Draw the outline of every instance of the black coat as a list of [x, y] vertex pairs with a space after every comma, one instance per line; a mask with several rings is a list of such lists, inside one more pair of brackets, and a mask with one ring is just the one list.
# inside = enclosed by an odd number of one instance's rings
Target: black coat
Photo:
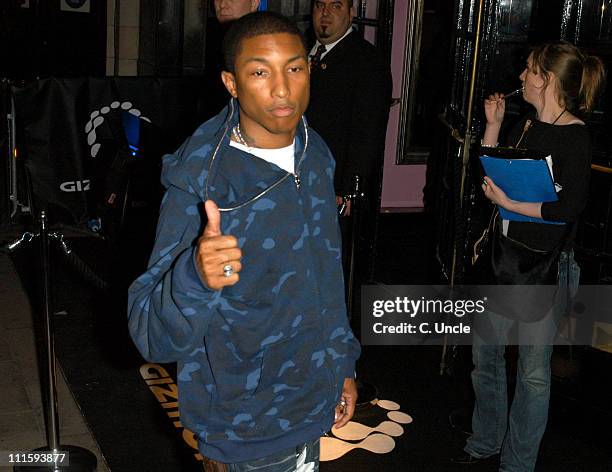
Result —
[[323, 138], [330, 148], [336, 161], [336, 169], [334, 183], [337, 194], [349, 193], [352, 188], [352, 175], [359, 174], [365, 181], [365, 188], [371, 201], [377, 201], [382, 168], [385, 139], [391, 96], [392, 79], [389, 65], [379, 50], [362, 38], [358, 31], [353, 31], [332, 49], [311, 72], [311, 99], [306, 114], [309, 123]]
[[206, 37], [205, 62], [205, 68], [203, 80], [204, 94], [204, 99], [199, 118], [204, 122], [217, 115], [227, 104], [231, 97], [221, 79], [221, 73], [224, 69], [224, 61], [222, 49], [224, 36], [233, 22], [219, 23], [216, 17], [210, 17], [207, 22]]

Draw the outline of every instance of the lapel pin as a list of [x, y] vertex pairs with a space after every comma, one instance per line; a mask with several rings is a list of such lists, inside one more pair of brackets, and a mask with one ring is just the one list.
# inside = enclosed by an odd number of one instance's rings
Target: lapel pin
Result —
[[324, 62], [322, 65], [321, 63], [321, 68], [322, 70], [326, 70], [327, 68], [327, 66]]

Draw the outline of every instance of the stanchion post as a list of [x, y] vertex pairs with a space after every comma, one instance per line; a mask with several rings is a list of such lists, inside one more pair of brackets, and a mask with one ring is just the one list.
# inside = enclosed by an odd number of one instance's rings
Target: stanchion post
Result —
[[351, 220], [350, 241], [348, 285], [347, 308], [350, 320], [353, 316], [355, 289], [355, 276], [357, 241], [359, 230], [359, 216], [361, 201], [361, 179], [359, 175], [354, 175], [352, 192], [350, 196], [350, 216]]
[[[349, 321], [352, 321], [354, 306], [354, 297], [357, 292], [355, 284], [359, 281], [356, 275], [356, 260], [357, 256], [358, 242], [360, 235], [360, 217], [361, 205], [365, 196], [362, 190], [363, 184], [359, 175], [354, 175], [352, 191], [349, 196], [350, 204], [350, 232], [348, 270], [347, 303], [347, 309]], [[363, 407], [371, 404], [371, 402], [377, 398], [377, 389], [373, 384], [361, 381], [357, 374], [358, 400], [358, 406]]]
[[44, 322], [44, 337], [46, 342], [47, 364], [47, 387], [46, 391], [47, 405], [47, 416], [46, 426], [48, 442], [49, 447], [52, 452], [57, 453], [59, 444], [59, 426], [57, 402], [56, 359], [55, 352], [53, 322], [51, 310], [50, 287], [49, 239], [47, 215], [45, 211], [41, 211], [40, 216], [40, 242], [41, 278], [42, 307]]
[[[95, 472], [97, 465], [97, 458], [91, 451], [77, 446], [61, 445], [60, 441], [57, 393], [57, 375], [54, 338], [52, 302], [51, 297], [51, 269], [49, 251], [49, 228], [48, 217], [45, 211], [41, 211], [39, 221], [39, 234], [30, 236], [39, 236], [40, 250], [41, 297], [46, 353], [46, 365], [47, 381], [43, 389], [43, 397], [46, 404], [46, 425], [47, 445], [31, 452], [46, 456], [50, 454], [53, 460], [42, 463], [17, 465], [12, 469], [16, 472], [78, 472]], [[26, 238], [26, 233], [20, 240], [12, 245], [13, 250], [17, 248], [22, 242], [31, 241], [34, 237]]]

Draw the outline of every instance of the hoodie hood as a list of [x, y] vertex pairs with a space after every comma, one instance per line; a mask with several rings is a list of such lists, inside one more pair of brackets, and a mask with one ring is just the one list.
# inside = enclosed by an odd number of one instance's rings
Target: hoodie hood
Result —
[[[175, 154], [167, 157], [171, 159], [178, 159], [187, 163], [199, 156], [208, 156], [207, 168], [200, 168], [196, 184], [177, 181], [193, 175], [193, 168], [186, 172], [183, 166], [163, 166], [168, 172], [162, 174], [162, 184], [166, 187], [174, 182], [180, 186], [186, 185], [190, 188], [199, 188], [202, 200], [213, 199], [223, 212], [231, 211], [251, 204], [271, 191], [287, 179], [292, 178], [299, 188], [301, 177], [301, 168], [307, 156], [310, 137], [310, 130], [304, 115], [298, 124], [295, 137], [294, 174], [289, 173], [259, 158], [230, 146], [230, 142], [233, 128], [239, 123], [240, 109], [238, 101], [232, 98], [226, 107], [216, 116], [199, 127]], [[254, 174], [259, 178], [254, 180]], [[242, 199], [235, 196], [241, 195]]]

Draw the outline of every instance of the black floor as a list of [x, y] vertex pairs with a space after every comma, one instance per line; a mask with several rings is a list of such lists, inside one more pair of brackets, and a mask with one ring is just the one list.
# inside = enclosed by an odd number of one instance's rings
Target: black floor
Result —
[[[63, 257], [55, 256], [54, 292], [57, 352], [71, 388], [113, 471], [201, 471], [193, 456], [195, 452], [184, 440], [182, 430], [173, 425], [172, 408], [164, 409], [159, 402], [172, 400], [171, 396], [153, 390], [145, 382], [139, 370], [144, 363], [133, 347], [127, 333], [124, 284], [134, 275], [133, 260], [142, 265], [145, 251], [135, 252], [125, 247], [110, 255], [102, 241], [77, 238], [72, 242], [76, 253], [89, 264], [101, 269], [103, 276], [115, 277], [114, 289], [105, 292], [94, 288], [82, 272], [73, 270]], [[392, 452], [379, 455], [357, 449], [333, 462], [321, 463], [323, 472], [493, 470], [491, 464], [467, 469], [451, 465], [448, 459], [462, 448], [466, 436], [449, 425], [449, 414], [458, 412], [469, 418], [471, 399], [469, 352], [464, 347], [453, 352], [451, 368], [440, 376], [441, 347], [383, 347], [365, 346], [359, 366], [359, 377], [377, 386], [380, 399], [392, 400], [415, 419], [405, 429]], [[549, 426], [543, 441], [538, 471], [612, 471], [612, 418], [610, 400], [610, 355], [586, 349], [555, 353], [555, 376]], [[381, 217], [374, 281], [387, 284], [413, 284], [430, 282], [437, 269], [430, 250], [431, 240], [424, 214], [389, 214]], [[23, 279], [36, 295], [33, 277], [37, 270], [30, 253], [24, 251], [15, 257]], [[385, 419], [385, 411], [377, 407], [359, 408], [356, 420], [373, 427]], [[171, 378], [176, 378], [172, 366], [164, 366]], [[467, 428], [469, 421], [460, 421]]]

